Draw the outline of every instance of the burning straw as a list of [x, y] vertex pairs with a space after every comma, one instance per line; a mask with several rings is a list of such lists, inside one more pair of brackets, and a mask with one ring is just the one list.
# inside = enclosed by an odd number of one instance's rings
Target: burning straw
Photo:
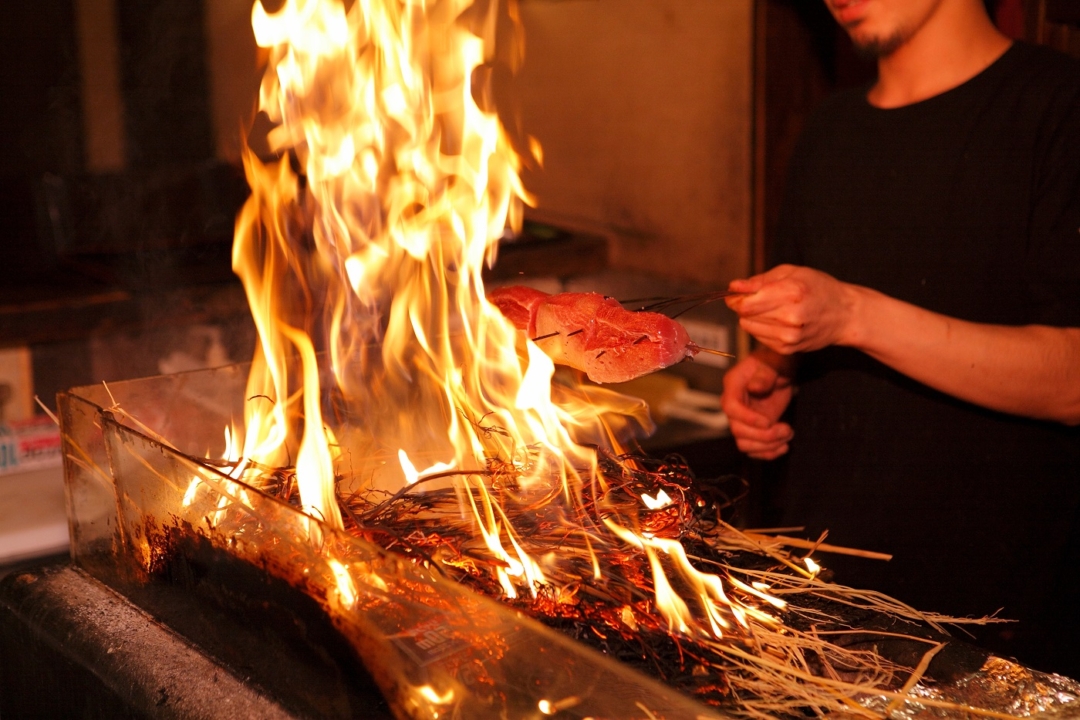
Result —
[[[571, 505], [562, 504], [559, 483], [542, 492], [526, 491], [518, 483], [523, 472], [505, 458], [489, 457], [485, 466], [429, 473], [394, 493], [369, 487], [336, 494], [347, 532], [398, 553], [484, 595], [498, 598], [549, 626], [725, 712], [750, 717], [838, 713], [878, 716], [864, 705], [869, 696], [901, 705], [945, 640], [942, 624], [981, 622], [921, 613], [879, 594], [851, 589], [820, 580], [817, 563], [762, 544], [727, 524], [721, 517], [745, 489], [740, 481], [702, 482], [677, 455], [659, 460], [628, 454], [615, 456], [598, 448], [591, 478]], [[517, 531], [509, 539], [524, 557], [542, 557], [530, 591], [507, 596], [504, 576], [526, 572], [483, 540], [477, 524], [482, 517], [497, 518]], [[263, 492], [300, 507], [294, 468], [254, 469], [226, 459], [212, 464], [261, 488]], [[913, 669], [870, 650], [867, 639], [903, 638], [925, 646], [924, 661]], [[701, 607], [695, 612], [683, 601], [683, 616], [662, 607], [673, 598], [698, 596]], [[223, 514], [219, 528], [243, 534], [244, 518]], [[707, 603], [699, 596], [710, 583], [727, 604]], [[959, 706], [946, 700], [922, 699], [924, 705], [956, 710]], [[996, 712], [963, 707], [973, 713], [994, 716]], [[351, 484], [339, 477], [338, 488]]]

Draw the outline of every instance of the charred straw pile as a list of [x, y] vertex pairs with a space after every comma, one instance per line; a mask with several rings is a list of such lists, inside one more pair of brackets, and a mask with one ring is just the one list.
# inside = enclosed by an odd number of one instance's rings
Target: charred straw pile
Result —
[[[347, 531], [387, 549], [405, 555], [484, 595], [497, 598], [557, 630], [710, 705], [744, 716], [797, 716], [843, 712], [877, 717], [891, 703], [898, 707], [915, 682], [934, 682], [925, 673], [932, 658], [950, 642], [941, 624], [986, 621], [952, 619], [919, 612], [880, 594], [843, 587], [820, 579], [814, 565], [772, 543], [741, 533], [725, 521], [725, 513], [746, 490], [737, 477], [701, 482], [678, 455], [656, 460], [637, 455], [612, 455], [598, 449], [596, 466], [580, 474], [591, 479], [573, 492], [558, 483], [538, 493], [518, 486], [520, 464], [490, 458], [485, 467], [431, 474], [393, 494], [368, 489], [337, 496]], [[680, 560], [623, 542], [611, 533], [611, 520], [643, 537], [680, 544], [686, 561], [696, 572], [721, 578], [731, 603], [719, 635], [681, 626], [659, 607], [654, 568]], [[507, 564], [484, 545], [463, 506], [497, 513], [515, 528], [519, 542], [532, 557], [559, 559], [544, 565], [544, 583], [534, 583], [534, 593], [508, 597], [493, 571]], [[294, 470], [282, 467], [266, 478], [262, 490], [299, 507]], [[694, 598], [695, 584], [676, 572], [665, 572], [678, 596]], [[653, 510], [642, 506], [641, 496], [659, 496], [662, 490], [672, 501]], [[921, 702], [942, 709], [987, 713], [933, 698]], [[867, 697], [882, 705], [874, 712], [867, 707]]]

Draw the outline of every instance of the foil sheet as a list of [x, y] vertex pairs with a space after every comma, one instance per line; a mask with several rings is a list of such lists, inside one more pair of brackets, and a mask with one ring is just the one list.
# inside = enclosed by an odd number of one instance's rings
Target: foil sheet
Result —
[[[947, 684], [917, 683], [909, 693], [911, 698], [892, 711], [889, 717], [895, 720], [917, 720], [935, 718], [973, 718], [986, 717], [1051, 718], [1058, 720], [1080, 720], [1080, 682], [1058, 675], [1039, 672], [1003, 658], [990, 656], [979, 671]], [[890, 699], [878, 697], [863, 698], [862, 704], [869, 709], [885, 715], [890, 704]]]

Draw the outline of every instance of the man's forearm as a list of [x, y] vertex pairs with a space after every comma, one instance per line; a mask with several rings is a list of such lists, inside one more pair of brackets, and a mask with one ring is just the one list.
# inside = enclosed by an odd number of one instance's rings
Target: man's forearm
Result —
[[855, 347], [894, 369], [934, 389], [987, 408], [1022, 416], [1056, 421], [1072, 425], [1080, 424], [1080, 328], [1059, 328], [1036, 325], [1017, 327], [972, 323], [934, 313], [860, 286], [847, 286], [854, 304], [850, 322], [839, 344]]

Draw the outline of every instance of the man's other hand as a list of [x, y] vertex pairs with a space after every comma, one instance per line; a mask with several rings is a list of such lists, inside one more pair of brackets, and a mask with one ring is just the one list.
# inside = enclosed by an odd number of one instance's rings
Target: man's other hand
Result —
[[731, 430], [739, 450], [756, 459], [772, 460], [787, 452], [793, 434], [792, 427], [778, 420], [790, 402], [793, 392], [794, 358], [781, 356], [770, 350], [761, 348], [742, 360], [725, 374], [721, 405], [729, 420]]

